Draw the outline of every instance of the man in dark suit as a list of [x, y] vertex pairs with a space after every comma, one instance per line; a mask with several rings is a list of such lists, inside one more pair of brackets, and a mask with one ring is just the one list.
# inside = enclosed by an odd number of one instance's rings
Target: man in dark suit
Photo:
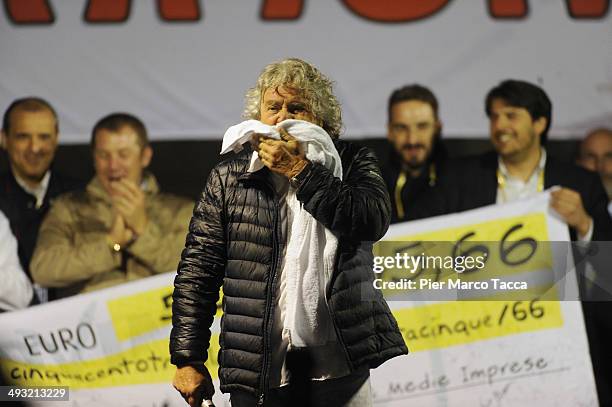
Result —
[[[59, 126], [56, 112], [47, 101], [33, 96], [16, 100], [8, 107], [3, 117], [1, 136], [2, 145], [7, 152], [9, 164], [9, 171], [0, 175], [0, 209], [9, 219], [11, 229], [18, 242], [18, 253], [22, 267], [30, 277], [29, 265], [35, 245], [40, 225], [49, 208], [51, 201], [60, 194], [80, 187], [83, 183], [62, 175], [53, 170], [51, 165], [53, 161], [58, 142]], [[37, 301], [44, 302], [48, 300], [48, 290], [35, 286]]]
[[440, 141], [442, 125], [438, 115], [438, 101], [431, 90], [418, 84], [404, 86], [392, 92], [388, 102], [388, 118], [387, 135], [389, 143], [388, 158], [381, 160], [381, 170], [392, 201], [392, 223], [400, 222], [419, 218], [423, 209], [420, 201], [437, 183], [444, 173], [447, 156], [446, 151]]
[[528, 197], [553, 186], [562, 187], [551, 194], [551, 205], [567, 223], [574, 240], [596, 241], [612, 240], [612, 221], [607, 211], [607, 197], [601, 181], [596, 174], [569, 163], [562, 162], [547, 154], [545, 147], [551, 120], [552, 107], [549, 98], [541, 88], [523, 81], [507, 80], [491, 90], [486, 98], [485, 110], [490, 121], [490, 137], [495, 151], [455, 162], [456, 171], [452, 171], [452, 177], [444, 182], [443, 190], [447, 199], [442, 210], [447, 213], [466, 210], [496, 203], [502, 203]]
[[[608, 274], [611, 266], [600, 258], [609, 256], [601, 246], [610, 245], [606, 241], [612, 240], [612, 220], [607, 210], [608, 199], [601, 181], [597, 174], [570, 163], [564, 163], [547, 154], [545, 147], [551, 120], [552, 105], [547, 95], [540, 87], [524, 81], [506, 80], [491, 90], [486, 97], [485, 110], [490, 121], [490, 138], [495, 151], [455, 162], [453, 168], [431, 198], [430, 206], [435, 214], [456, 212], [493, 204], [508, 202], [528, 197], [553, 186], [561, 187], [551, 193], [550, 206], [568, 223], [573, 241], [594, 242], [590, 246], [596, 250], [599, 244], [599, 255], [589, 259], [599, 274]], [[582, 302], [599, 396], [602, 406], [612, 402], [609, 385], [612, 377], [609, 364], [612, 359], [609, 343], [611, 339], [609, 319], [611, 308], [609, 288], [605, 283], [598, 287], [604, 301]], [[584, 290], [584, 280], [581, 279], [582, 295], [587, 294]], [[578, 266], [586, 263], [577, 259]], [[601, 276], [604, 282], [610, 277]]]

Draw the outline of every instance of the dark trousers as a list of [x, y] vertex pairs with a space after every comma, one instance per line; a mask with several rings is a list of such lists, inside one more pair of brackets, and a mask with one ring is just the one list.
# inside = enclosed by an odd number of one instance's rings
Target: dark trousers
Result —
[[[287, 367], [291, 374], [291, 384], [279, 388], [269, 389], [264, 396], [264, 407], [341, 407], [347, 404], [369, 378], [369, 369], [359, 370], [345, 377], [318, 381], [309, 379], [309, 361], [306, 352], [288, 352], [287, 357]], [[256, 407], [258, 401], [254, 395], [243, 392], [232, 392], [230, 398], [232, 407]]]

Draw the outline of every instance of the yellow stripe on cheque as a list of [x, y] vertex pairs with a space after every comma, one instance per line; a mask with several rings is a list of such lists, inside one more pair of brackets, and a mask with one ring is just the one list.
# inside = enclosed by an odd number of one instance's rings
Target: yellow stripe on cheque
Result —
[[563, 317], [559, 301], [554, 300], [557, 291], [552, 290], [549, 298], [525, 297], [537, 299], [529, 301], [458, 301], [438, 303], [432, 305], [394, 310], [393, 313], [398, 323], [403, 336], [411, 352], [417, 352], [443, 348], [511, 335], [563, 327]]
[[[68, 386], [73, 389], [90, 388], [98, 388], [155, 383], [170, 383], [175, 371], [175, 367], [169, 363], [169, 339], [160, 339], [128, 349], [122, 352], [97, 359], [53, 365], [31, 364], [5, 359], [0, 360], [2, 374], [12, 383], [26, 387], [41, 386]], [[218, 367], [217, 356], [219, 348], [219, 334], [212, 334], [209, 352], [209, 357], [206, 365], [213, 378], [217, 378]]]
[[[433, 350], [511, 335], [563, 327], [563, 317], [554, 282], [549, 283], [543, 286], [533, 286], [520, 294], [523, 301], [509, 300], [517, 296], [499, 292], [492, 297], [477, 301], [452, 301], [394, 310], [394, 314], [409, 348], [413, 352]], [[426, 256], [453, 256], [452, 246], [464, 238], [459, 252], [474, 249], [475, 245], [488, 250], [486, 267], [479, 271], [461, 274], [452, 270], [444, 270], [438, 277], [435, 270], [423, 270], [415, 277], [422, 278], [436, 278], [437, 282], [459, 279], [466, 281], [484, 280], [516, 274], [536, 272], [541, 273], [553, 268], [552, 252], [547, 231], [546, 214], [539, 212], [531, 214], [442, 229], [431, 232], [394, 237], [389, 241], [375, 245], [375, 254], [381, 256], [393, 256], [409, 243], [424, 242], [408, 255], [420, 255], [422, 250]], [[399, 278], [414, 278], [403, 269], [386, 269], [380, 278], [387, 281]], [[513, 265], [513, 260], [522, 256], [529, 260]], [[537, 242], [535, 252], [530, 256], [531, 242]], [[502, 254], [515, 256], [504, 261]], [[448, 244], [435, 244], [442, 241]]]
[[[122, 297], [108, 301], [107, 305], [117, 339], [121, 342], [164, 327], [171, 323], [172, 307], [172, 300], [173, 286], [165, 286], [160, 288]], [[216, 316], [220, 316], [221, 312], [220, 306], [222, 295], [222, 291], [217, 306]]]
[[123, 341], [143, 334], [166, 326], [171, 322], [171, 309], [173, 286], [165, 286], [160, 288], [122, 297], [108, 301], [107, 305], [117, 339]]

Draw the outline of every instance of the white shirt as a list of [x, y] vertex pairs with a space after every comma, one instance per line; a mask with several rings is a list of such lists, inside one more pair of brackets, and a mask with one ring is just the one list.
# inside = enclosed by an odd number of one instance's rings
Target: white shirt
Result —
[[[547, 154], [545, 149], [541, 147], [541, 155], [537, 166], [529, 178], [525, 181], [510, 174], [501, 157], [498, 158], [498, 168], [499, 174], [504, 180], [503, 186], [498, 182], [497, 194], [496, 199], [496, 203], [503, 203], [510, 202], [531, 197], [535, 195], [539, 192], [540, 182], [543, 189], [544, 176], [544, 172]], [[588, 232], [585, 236], [578, 236], [579, 241], [583, 241], [587, 242], [591, 241], [593, 233], [593, 222], [591, 222]]]
[[[279, 201], [280, 209], [281, 234], [284, 238], [280, 251], [282, 258], [281, 266], [278, 271], [276, 293], [276, 302], [271, 337], [272, 341], [271, 345], [272, 351], [271, 368], [269, 372], [269, 381], [270, 389], [288, 385], [291, 379], [290, 374], [285, 363], [286, 354], [292, 347], [288, 331], [284, 326], [284, 320], [286, 307], [285, 300], [286, 270], [285, 255], [288, 226], [293, 220], [293, 214], [286, 202], [286, 196], [290, 186], [288, 179], [279, 174], [271, 173], [273, 178]], [[341, 377], [351, 374], [344, 353], [334, 331], [333, 336], [325, 345], [307, 348], [312, 359], [312, 369], [311, 380], [322, 380]], [[330, 314], [321, 315], [321, 318], [331, 318]]]
[[504, 180], [504, 184], [501, 186], [499, 181], [498, 183], [496, 203], [504, 203], [518, 200], [528, 198], [540, 192], [538, 184], [543, 177], [546, 160], [546, 152], [542, 147], [540, 159], [537, 166], [529, 178], [525, 181], [510, 174], [501, 157], [498, 157], [498, 170], [500, 175]]
[[42, 205], [46, 194], [48, 189], [51, 173], [49, 169], [43, 177], [40, 183], [36, 187], [32, 188], [23, 180], [14, 172], [15, 181], [28, 193], [36, 198], [36, 209], [39, 209]]
[[33, 292], [32, 287], [28, 278], [22, 269], [19, 260], [17, 252], [17, 242], [15, 238], [12, 234], [8, 220], [4, 214], [0, 211], [0, 278], [1, 282], [0, 287], [0, 309], [5, 310], [13, 310], [27, 307], [32, 298]]

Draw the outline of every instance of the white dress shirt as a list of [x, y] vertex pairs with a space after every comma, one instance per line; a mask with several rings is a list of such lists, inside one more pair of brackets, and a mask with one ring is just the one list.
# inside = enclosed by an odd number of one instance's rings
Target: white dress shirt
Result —
[[[281, 233], [284, 238], [281, 249], [282, 260], [277, 279], [275, 311], [272, 327], [272, 360], [269, 375], [269, 383], [271, 388], [281, 387], [290, 384], [291, 376], [286, 365], [286, 355], [292, 348], [290, 335], [285, 327], [286, 309], [286, 277], [288, 272], [285, 260], [287, 237], [289, 226], [293, 221], [293, 213], [285, 198], [288, 192], [289, 188], [293, 188], [285, 177], [271, 172], [280, 202], [280, 211]], [[311, 370], [311, 380], [323, 380], [342, 377], [350, 374], [350, 369], [345, 358], [343, 349], [336, 336], [335, 331], [328, 331], [329, 338], [327, 342], [321, 346], [309, 347], [308, 351], [312, 361]], [[321, 320], [329, 319], [329, 323], [333, 324], [329, 312], [319, 316]]]
[[47, 192], [49, 184], [51, 173], [49, 169], [43, 177], [41, 181], [37, 186], [33, 188], [31, 187], [14, 172], [14, 176], [16, 181], [26, 192], [35, 197], [36, 201], [36, 209], [39, 209], [42, 205], [44, 201], [44, 198]]

